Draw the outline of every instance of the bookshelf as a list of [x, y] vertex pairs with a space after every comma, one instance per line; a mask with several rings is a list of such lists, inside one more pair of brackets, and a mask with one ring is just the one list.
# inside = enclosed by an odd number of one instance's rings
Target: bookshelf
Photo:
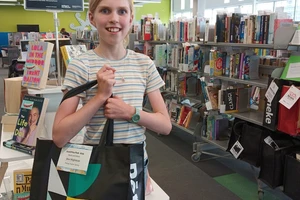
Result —
[[235, 78], [231, 78], [224, 76], [214, 76], [214, 78], [219, 79], [226, 81], [234, 82], [243, 84], [255, 86], [263, 88], [267, 88], [268, 79], [263, 79], [247, 80], [239, 79]]

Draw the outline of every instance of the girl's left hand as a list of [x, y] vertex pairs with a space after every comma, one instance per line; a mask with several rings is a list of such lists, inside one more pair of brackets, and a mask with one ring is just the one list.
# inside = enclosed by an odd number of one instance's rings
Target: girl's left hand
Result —
[[112, 97], [107, 99], [106, 103], [104, 107], [104, 114], [106, 118], [115, 119], [122, 119], [129, 120], [131, 116], [131, 115], [134, 111], [135, 108], [125, 103], [120, 97], [114, 96]]

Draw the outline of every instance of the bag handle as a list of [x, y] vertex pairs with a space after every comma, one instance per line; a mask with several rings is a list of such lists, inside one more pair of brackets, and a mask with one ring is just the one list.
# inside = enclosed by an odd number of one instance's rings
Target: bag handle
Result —
[[[114, 128], [114, 126], [113, 128], [114, 123], [113, 119], [107, 119], [105, 126], [101, 135], [101, 137], [99, 142], [99, 146], [104, 146], [104, 145], [108, 146], [112, 146], [113, 144], [113, 137], [114, 131], [113, 133]], [[72, 97], [89, 89], [95, 85], [97, 84], [97, 80], [93, 80], [77, 87], [73, 88], [66, 93], [63, 97], [60, 103], [60, 104], [65, 100]], [[102, 134], [105, 133], [107, 134]]]

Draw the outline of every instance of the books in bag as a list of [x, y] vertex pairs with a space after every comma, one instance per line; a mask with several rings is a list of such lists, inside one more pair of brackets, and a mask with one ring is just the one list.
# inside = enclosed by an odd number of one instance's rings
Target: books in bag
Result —
[[35, 150], [36, 142], [36, 138], [40, 136], [43, 130], [44, 124], [44, 120], [49, 99], [42, 97], [25, 95], [22, 101], [16, 125], [14, 131], [12, 139], [3, 142], [3, 146], [23, 152], [29, 154], [33, 155]]
[[50, 65], [51, 58], [54, 45], [54, 44], [47, 42], [35, 41], [29, 42], [29, 44], [28, 51], [26, 61], [24, 68], [24, 72], [22, 82], [22, 86], [30, 88], [39, 89], [43, 89], [46, 87], [48, 76]]

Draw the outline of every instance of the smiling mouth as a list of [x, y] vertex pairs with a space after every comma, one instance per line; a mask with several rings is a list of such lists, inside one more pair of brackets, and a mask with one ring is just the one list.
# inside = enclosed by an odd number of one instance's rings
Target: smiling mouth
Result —
[[107, 31], [114, 33], [118, 32], [122, 29], [118, 28], [106, 28]]

